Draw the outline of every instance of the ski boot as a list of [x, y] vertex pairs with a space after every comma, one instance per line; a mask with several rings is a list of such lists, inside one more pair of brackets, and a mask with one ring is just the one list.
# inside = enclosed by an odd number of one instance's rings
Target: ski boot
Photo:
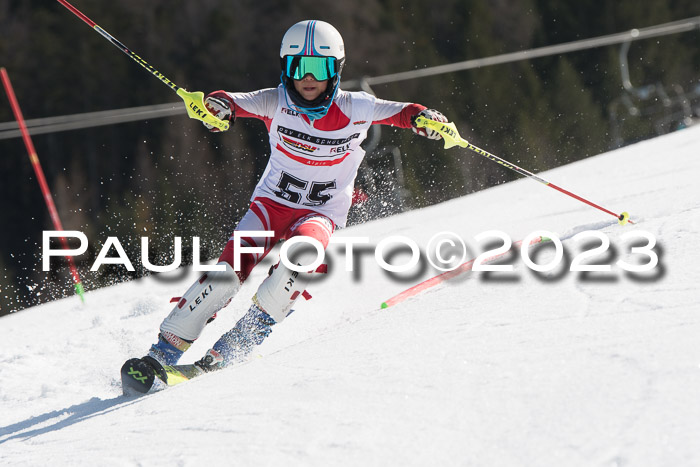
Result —
[[248, 311], [236, 324], [233, 329], [224, 334], [204, 356], [194, 364], [202, 374], [218, 370], [230, 364], [244, 361], [254, 348], [262, 342], [271, 332], [271, 326], [276, 323], [271, 317], [255, 304], [252, 304]]
[[121, 378], [123, 394], [129, 396], [147, 393], [157, 382], [157, 380], [167, 381], [167, 376], [165, 370], [159, 361], [149, 355], [139, 358], [133, 358], [126, 361], [121, 369]]
[[214, 349], [209, 349], [203, 358], [193, 364], [200, 370], [200, 373], [206, 373], [218, 370], [224, 367], [224, 359], [222, 355]]
[[[159, 380], [167, 383], [167, 376], [164, 366], [175, 365], [186, 350], [192, 343], [173, 337], [169, 339], [161, 333], [159, 333], [157, 343], [151, 346], [147, 355], [141, 358], [134, 358], [127, 360], [121, 369], [121, 377], [123, 390], [125, 395], [132, 395], [135, 393], [148, 393], [155, 385], [159, 385]], [[180, 349], [170, 342], [181, 342]]]
[[271, 327], [276, 323], [274, 319], [257, 305], [253, 303], [247, 312], [236, 324], [232, 329], [223, 335], [214, 345], [212, 349], [223, 357], [222, 367], [232, 363], [245, 361], [254, 348], [261, 343], [272, 331]]

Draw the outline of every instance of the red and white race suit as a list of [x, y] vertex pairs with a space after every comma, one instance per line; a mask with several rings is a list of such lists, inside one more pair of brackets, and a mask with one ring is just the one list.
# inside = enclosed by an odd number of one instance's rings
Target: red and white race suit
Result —
[[[365, 153], [361, 146], [371, 124], [383, 124], [406, 128], [411, 128], [411, 118], [426, 108], [418, 104], [396, 102], [379, 99], [365, 92], [349, 92], [338, 90], [327, 114], [321, 119], [313, 120], [291, 108], [284, 86], [243, 93], [213, 92], [210, 96], [226, 99], [234, 110], [236, 118], [256, 118], [262, 120], [267, 126], [271, 151], [269, 162], [251, 197], [251, 208], [238, 225], [236, 230], [273, 230], [276, 234], [275, 238], [250, 239], [250, 246], [264, 246], [267, 253], [275, 244], [277, 239], [299, 234], [299, 220], [326, 218], [332, 222], [320, 222], [331, 227], [328, 231], [317, 228], [319, 240], [325, 247], [334, 228], [345, 226], [352, 199], [355, 178]], [[249, 255], [243, 264], [241, 279], [246, 278], [250, 270], [264, 255]], [[231, 241], [220, 259], [230, 262]], [[273, 206], [278, 214], [270, 216], [266, 207]]]

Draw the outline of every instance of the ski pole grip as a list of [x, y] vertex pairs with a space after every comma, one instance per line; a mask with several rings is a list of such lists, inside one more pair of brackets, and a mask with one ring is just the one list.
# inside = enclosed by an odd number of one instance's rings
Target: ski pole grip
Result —
[[200, 91], [194, 92], [189, 92], [182, 88], [178, 88], [177, 93], [184, 101], [188, 115], [190, 118], [202, 121], [222, 131], [228, 130], [230, 126], [229, 122], [225, 120], [220, 120], [208, 111], [204, 103], [204, 93]]
[[423, 128], [428, 128], [439, 133], [443, 138], [445, 150], [454, 146], [458, 146], [467, 148], [469, 145], [468, 141], [461, 137], [454, 123], [450, 122], [445, 123], [429, 119], [423, 116], [418, 116], [415, 121], [416, 127]]

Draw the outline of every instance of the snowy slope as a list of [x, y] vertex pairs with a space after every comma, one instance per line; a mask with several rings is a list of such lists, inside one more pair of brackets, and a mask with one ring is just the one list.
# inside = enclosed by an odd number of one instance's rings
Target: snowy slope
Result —
[[[169, 297], [181, 295], [195, 275], [186, 271], [89, 292], [84, 307], [73, 297], [0, 318], [0, 465], [418, 465], [700, 465], [700, 257], [696, 242], [700, 228], [700, 199], [696, 182], [700, 169], [700, 126], [555, 169], [542, 175], [558, 185], [615, 211], [628, 210], [637, 225], [620, 227], [615, 219], [527, 178], [436, 206], [343, 230], [336, 236], [368, 236], [373, 245], [393, 234], [412, 238], [424, 249], [432, 234], [453, 231], [478, 250], [473, 236], [488, 230], [501, 230], [517, 241], [536, 229], [557, 233], [571, 257], [582, 249], [570, 237], [583, 230], [599, 231], [610, 239], [612, 254], [595, 257], [596, 262], [612, 264], [618, 259], [643, 262], [620, 237], [630, 230], [643, 230], [655, 235], [660, 264], [647, 275], [628, 275], [614, 266], [612, 272], [583, 275], [563, 270], [537, 276], [515, 256], [513, 273], [490, 275], [468, 273], [387, 310], [378, 308], [382, 301], [439, 272], [430, 267], [397, 281], [377, 266], [371, 253], [360, 249], [354, 273], [347, 273], [340, 247], [330, 249], [331, 274], [309, 289], [314, 299], [298, 304], [296, 312], [276, 329], [248, 363], [142, 398], [123, 398], [118, 382], [118, 368], [127, 357], [142, 355], [156, 336], [158, 325], [169, 309]], [[260, 266], [232, 304], [211, 324], [182, 361], [193, 362], [241, 315], [267, 268]], [[549, 248], [536, 257], [541, 264], [552, 256]], [[454, 148], [455, 157], [475, 157]]]

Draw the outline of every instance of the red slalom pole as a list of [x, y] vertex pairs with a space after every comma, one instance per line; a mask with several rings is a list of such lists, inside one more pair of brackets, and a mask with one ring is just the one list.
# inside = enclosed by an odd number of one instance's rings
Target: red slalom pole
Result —
[[[429, 289], [456, 277], [472, 269], [476, 258], [464, 263], [452, 270], [447, 271], [424, 281], [388, 299], [381, 304], [380, 308], [385, 309], [402, 302], [409, 298], [419, 294]], [[492, 262], [503, 257], [512, 251], [508, 251], [494, 256], [489, 257], [484, 260], [484, 264]], [[540, 236], [532, 240], [528, 246], [551, 241], [549, 238]], [[522, 240], [513, 243], [515, 247], [522, 245]]]
[[[38, 181], [53, 224], [56, 231], [64, 231], [50, 191], [33, 144], [28, 131], [20, 108], [8, 75], [4, 67], [0, 69], [0, 73], [4, 87], [20, 129], [30, 160]], [[72, 257], [68, 257], [70, 269], [73, 279], [75, 292], [78, 294], [82, 302], [84, 302], [84, 288]], [[65, 237], [59, 237], [64, 249], [69, 249], [67, 241]]]

